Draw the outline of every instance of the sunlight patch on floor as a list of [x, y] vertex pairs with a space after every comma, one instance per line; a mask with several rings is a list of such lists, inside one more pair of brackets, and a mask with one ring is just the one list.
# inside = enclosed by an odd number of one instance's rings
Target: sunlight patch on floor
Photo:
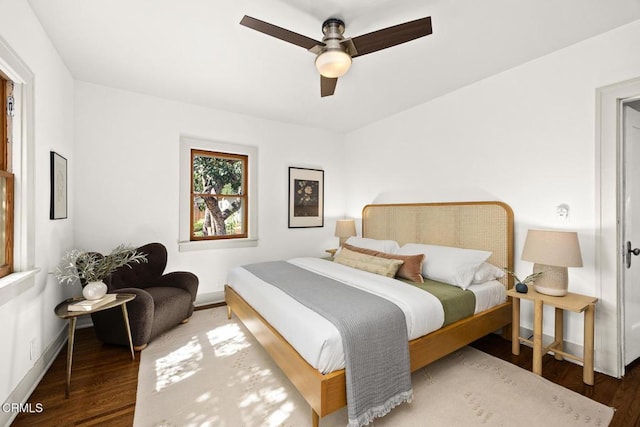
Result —
[[207, 332], [207, 337], [214, 350], [215, 357], [225, 357], [230, 356], [250, 346], [250, 344], [237, 324], [226, 324], [228, 325], [221, 326]]
[[171, 405], [164, 403], [158, 415], [159, 426], [204, 427], [288, 427], [307, 424], [307, 417], [300, 421], [300, 405], [306, 405], [297, 393], [292, 393], [284, 386], [278, 369], [263, 353], [243, 327], [234, 322], [227, 323], [217, 318], [215, 323], [206, 323], [197, 332], [175, 333], [171, 344], [161, 347], [152, 362], [155, 373], [153, 398], [174, 395]]
[[211, 399], [212, 399], [212, 395], [210, 392], [206, 392], [196, 398], [195, 401], [198, 403], [206, 402]]
[[275, 381], [271, 370], [256, 366], [252, 366], [249, 370], [241, 373], [241, 378], [239, 382], [235, 387], [245, 389], [241, 393], [237, 401], [237, 407], [242, 417], [243, 424], [250, 426], [281, 426], [289, 419], [296, 406], [290, 399], [286, 389]]
[[270, 427], [273, 426], [279, 426], [283, 425], [286, 420], [290, 417], [292, 413], [295, 409], [295, 405], [291, 402], [285, 402], [281, 406], [274, 411], [267, 417], [265, 425]]
[[200, 362], [203, 357], [201, 346], [196, 337], [186, 344], [163, 357], [159, 358], [155, 361], [156, 379], [156, 383], [155, 390], [158, 392], [170, 386], [194, 375], [200, 368]]

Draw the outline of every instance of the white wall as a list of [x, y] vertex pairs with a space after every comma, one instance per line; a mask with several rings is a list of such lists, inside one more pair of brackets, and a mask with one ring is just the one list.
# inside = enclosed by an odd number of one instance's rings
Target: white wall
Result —
[[[570, 291], [601, 296], [598, 278], [594, 268], [594, 242], [597, 229], [595, 182], [599, 171], [595, 171], [596, 88], [640, 76], [640, 56], [636, 55], [640, 38], [640, 20], [630, 24], [481, 81], [430, 102], [353, 132], [346, 136], [350, 164], [345, 181], [348, 185], [347, 215], [358, 216], [363, 205], [370, 202], [471, 200], [494, 199], [509, 203], [515, 212], [515, 239], [516, 271], [525, 277], [533, 265], [519, 260], [527, 228], [554, 228], [578, 231], [585, 268], [570, 270]], [[596, 334], [596, 366], [606, 372], [615, 372], [615, 363], [606, 352], [615, 352], [615, 330], [605, 330], [598, 322]], [[571, 313], [567, 320], [566, 340], [582, 344], [582, 317]], [[615, 315], [615, 301], [602, 301], [596, 310], [598, 317]], [[562, 221], [556, 215], [556, 207], [562, 203], [570, 205], [570, 220]], [[552, 312], [545, 312], [545, 333], [552, 334]], [[523, 319], [530, 319], [530, 309], [523, 307]], [[531, 320], [523, 326], [531, 327]]]
[[[0, 334], [3, 349], [0, 354], [0, 401], [13, 402], [25, 396], [15, 393], [23, 379], [37, 377], [44, 371], [47, 360], [42, 360], [42, 356], [55, 344], [66, 324], [54, 315], [53, 309], [57, 303], [71, 294], [73, 290], [59, 286], [48, 273], [56, 265], [64, 249], [71, 247], [73, 242], [73, 214], [72, 203], [68, 220], [49, 221], [49, 151], [55, 151], [68, 158], [71, 166], [69, 171], [70, 181], [69, 198], [73, 202], [73, 97], [74, 85], [72, 77], [55, 50], [26, 1], [22, 0], [0, 0], [0, 37], [35, 76], [34, 93], [35, 105], [33, 129], [35, 146], [34, 163], [30, 167], [35, 168], [35, 219], [29, 230], [35, 234], [35, 265], [42, 270], [35, 278], [12, 288], [7, 299], [0, 300], [0, 318], [3, 322]], [[0, 415], [0, 425], [10, 415], [2, 411]], [[17, 186], [23, 186], [25, 182], [18, 182]], [[32, 341], [34, 353], [30, 355]]]
[[[210, 293], [222, 291], [228, 271], [235, 266], [257, 261], [308, 255], [318, 256], [337, 244], [337, 238], [333, 237], [335, 219], [343, 217], [345, 202], [341, 157], [335, 155], [343, 147], [343, 137], [330, 132], [286, 124], [194, 106], [77, 81], [75, 90], [76, 168], [75, 204], [76, 220], [75, 243], [79, 248], [106, 251], [120, 243], [139, 245], [152, 241], [164, 242], [169, 252], [168, 270], [185, 270], [194, 272], [200, 278], [199, 301]], [[259, 243], [257, 247], [178, 252], [179, 154], [180, 135], [258, 147]], [[325, 228], [287, 229], [288, 171], [289, 166], [317, 168], [325, 170]]]

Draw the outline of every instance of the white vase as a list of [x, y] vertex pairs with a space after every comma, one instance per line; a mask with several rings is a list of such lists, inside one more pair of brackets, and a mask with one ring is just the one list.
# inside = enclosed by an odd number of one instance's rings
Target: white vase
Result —
[[82, 291], [83, 296], [88, 300], [94, 300], [102, 298], [107, 292], [107, 287], [105, 283], [101, 281], [97, 281], [93, 282], [88, 282], [85, 286]]

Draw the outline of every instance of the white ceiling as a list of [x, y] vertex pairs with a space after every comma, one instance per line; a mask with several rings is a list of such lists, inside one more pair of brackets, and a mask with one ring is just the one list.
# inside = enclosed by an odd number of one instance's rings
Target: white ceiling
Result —
[[[349, 131], [420, 104], [481, 79], [640, 18], [640, 0], [347, 0], [339, 1], [287, 0], [231, 0], [226, 2], [206, 0], [28, 0], [75, 79], [234, 112], [286, 122], [344, 132]], [[239, 25], [245, 14], [320, 40], [322, 22], [329, 17], [339, 17], [346, 22], [345, 37], [354, 36], [426, 16], [432, 16], [433, 35], [355, 59], [350, 71], [339, 80], [334, 97], [321, 98], [314, 56], [303, 49]]]

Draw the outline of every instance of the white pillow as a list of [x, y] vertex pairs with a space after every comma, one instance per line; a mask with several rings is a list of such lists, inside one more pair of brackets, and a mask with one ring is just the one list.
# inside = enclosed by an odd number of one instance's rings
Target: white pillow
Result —
[[483, 262], [473, 276], [472, 284], [477, 284], [485, 282], [502, 278], [505, 276], [504, 270], [493, 265], [487, 262]]
[[466, 289], [471, 285], [475, 274], [479, 267], [484, 262], [491, 256], [491, 252], [453, 247], [410, 243], [404, 245], [397, 253], [400, 255], [413, 255], [423, 253], [425, 257], [422, 271], [424, 276], [430, 279], [450, 284]]
[[392, 254], [397, 252], [400, 248], [398, 242], [391, 240], [382, 240], [352, 236], [347, 239], [346, 243], [356, 247], [378, 251]]

